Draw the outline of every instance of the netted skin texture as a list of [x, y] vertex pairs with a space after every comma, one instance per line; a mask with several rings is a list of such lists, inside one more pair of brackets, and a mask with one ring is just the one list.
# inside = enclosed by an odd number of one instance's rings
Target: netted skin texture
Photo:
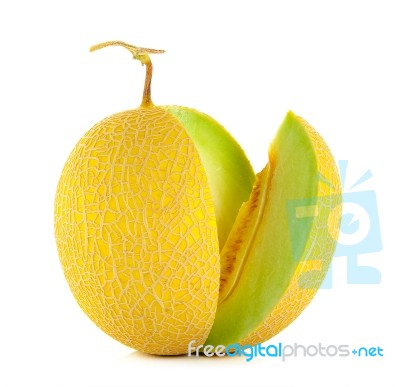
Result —
[[161, 108], [151, 107], [118, 113], [96, 124], [76, 145], [64, 168], [58, 185], [55, 204], [55, 235], [61, 262], [66, 279], [79, 305], [95, 324], [112, 337], [122, 343], [141, 351], [153, 354], [176, 354], [187, 353], [188, 343], [194, 339], [199, 344], [205, 341], [212, 326], [217, 304], [220, 272], [218, 239], [214, 208], [206, 175], [195, 146], [183, 127], [173, 116]]

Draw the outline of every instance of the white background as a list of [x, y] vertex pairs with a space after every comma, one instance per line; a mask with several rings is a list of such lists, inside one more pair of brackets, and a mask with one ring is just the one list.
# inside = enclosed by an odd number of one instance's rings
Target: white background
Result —
[[[399, 12], [395, 1], [144, 1], [0, 1], [0, 260], [0, 386], [243, 386], [399, 386], [398, 360], [399, 356], [399, 279], [399, 240], [398, 147], [400, 97]], [[145, 70], [123, 48], [110, 48], [89, 54], [90, 45], [116, 39], [138, 45], [166, 49], [166, 54], [154, 56], [153, 101], [159, 104], [179, 104], [194, 107], [211, 115], [229, 129], [243, 147], [257, 171], [266, 163], [268, 146], [288, 108], [305, 118], [324, 136], [336, 159], [349, 159], [348, 183], [352, 183], [369, 168], [375, 177], [358, 189], [374, 189], [377, 193], [383, 244], [382, 252], [360, 257], [360, 262], [378, 268], [382, 274], [381, 285], [347, 285], [346, 280], [346, 258], [334, 258], [334, 289], [320, 291], [310, 306], [291, 326], [271, 340], [270, 344], [346, 344], [384, 347], [384, 358], [293, 358], [287, 360], [258, 358], [247, 364], [243, 359], [190, 359], [186, 357], [158, 358], [137, 353], [106, 336], [80, 310], [69, 290], [59, 264], [53, 234], [52, 214], [55, 189], [63, 165], [74, 144], [95, 123], [109, 114], [139, 106]]]

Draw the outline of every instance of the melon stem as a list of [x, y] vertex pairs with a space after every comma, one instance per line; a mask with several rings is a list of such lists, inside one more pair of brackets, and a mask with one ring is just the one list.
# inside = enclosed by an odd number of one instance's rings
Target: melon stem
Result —
[[146, 58], [145, 62], [141, 62], [146, 66], [146, 76], [144, 86], [143, 95], [142, 100], [141, 107], [145, 107], [152, 106], [153, 104], [151, 100], [151, 86], [153, 67], [152, 63], [149, 56], [145, 54]]
[[150, 59], [149, 54], [154, 54], [163, 53], [165, 50], [160, 50], [138, 47], [131, 45], [121, 41], [109, 41], [102, 43], [98, 44], [91, 47], [90, 50], [92, 52], [105, 47], [112, 46], [121, 46], [125, 48], [131, 52], [134, 59], [139, 60], [142, 64], [146, 66], [146, 76], [144, 86], [142, 102], [140, 106], [142, 108], [153, 106], [151, 99], [151, 84], [153, 69], [152, 63]]

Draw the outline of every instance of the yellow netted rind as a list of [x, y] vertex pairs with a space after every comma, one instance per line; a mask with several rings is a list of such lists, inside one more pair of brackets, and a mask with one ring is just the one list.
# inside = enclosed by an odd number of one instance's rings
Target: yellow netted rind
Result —
[[280, 332], [299, 316], [312, 299], [322, 283], [330, 264], [335, 249], [339, 231], [341, 212], [341, 184], [336, 164], [328, 147], [319, 134], [302, 118], [295, 117], [301, 122], [311, 141], [315, 152], [319, 176], [319, 181], [316, 208], [318, 208], [318, 215], [313, 223], [304, 254], [297, 267], [289, 285], [279, 302], [268, 315], [261, 325], [239, 343], [241, 344], [255, 345], [266, 341]]
[[206, 175], [195, 146], [180, 123], [163, 109], [152, 107], [118, 113], [98, 123], [80, 140], [67, 161], [58, 186], [55, 205], [55, 232], [61, 263], [70, 287], [81, 308], [103, 331], [124, 344], [147, 353], [160, 354], [186, 354], [189, 341], [204, 342], [212, 326], [217, 304], [219, 283], [219, 253], [215, 215]]

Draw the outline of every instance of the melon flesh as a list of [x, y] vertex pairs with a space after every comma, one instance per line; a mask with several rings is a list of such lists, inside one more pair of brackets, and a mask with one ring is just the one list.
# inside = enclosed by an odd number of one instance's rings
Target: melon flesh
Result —
[[289, 111], [270, 148], [268, 165], [257, 177], [255, 186], [248, 202], [241, 208], [231, 233], [221, 253], [221, 283], [219, 303], [213, 327], [206, 343], [214, 346], [238, 343], [252, 345], [264, 342], [279, 332], [292, 322], [308, 304], [320, 286], [327, 271], [336, 246], [341, 210], [341, 186], [335, 162], [325, 142], [309, 124]]

